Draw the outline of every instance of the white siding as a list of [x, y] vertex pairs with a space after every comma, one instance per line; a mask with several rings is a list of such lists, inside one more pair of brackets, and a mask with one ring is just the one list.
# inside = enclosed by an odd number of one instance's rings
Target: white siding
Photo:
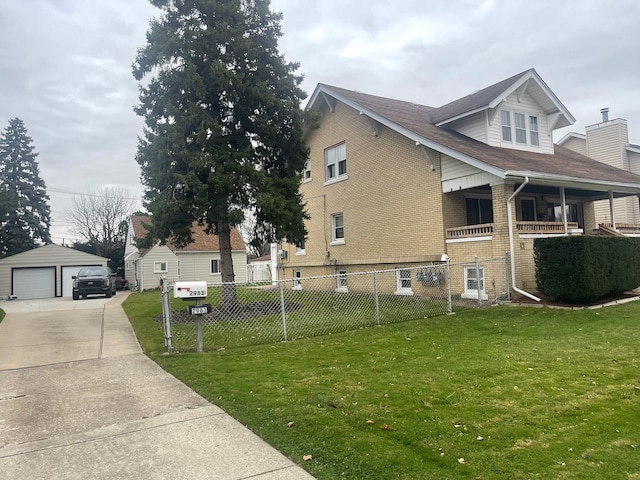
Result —
[[562, 146], [583, 155], [588, 156], [587, 151], [587, 146], [586, 139], [576, 138], [577, 137], [572, 137], [565, 142]]
[[[488, 144], [492, 146], [543, 153], [553, 154], [554, 150], [552, 138], [552, 132], [550, 132], [546, 114], [527, 92], [521, 96], [519, 102], [515, 92], [502, 103], [497, 108], [488, 128]], [[502, 139], [500, 110], [507, 110], [511, 112], [511, 123], [513, 128], [514, 122], [513, 113], [522, 113], [526, 115], [528, 123], [528, 116], [536, 116], [538, 120], [539, 146], [534, 146], [517, 144], [515, 140], [515, 131], [513, 131], [512, 142], [504, 142]], [[530, 141], [529, 132], [527, 129], [527, 141]]]
[[627, 160], [627, 155], [626, 146], [628, 143], [628, 137], [626, 121], [620, 119], [616, 119], [611, 121], [587, 127], [586, 132], [586, 138], [588, 156], [600, 162], [619, 168], [625, 169]]
[[442, 189], [443, 193], [471, 188], [483, 185], [488, 185], [501, 181], [497, 177], [446, 155], [442, 155], [441, 165], [442, 173]]
[[640, 175], [640, 154], [638, 153], [627, 151], [627, 153], [629, 161], [630, 171], [635, 174]]
[[[212, 259], [220, 260], [220, 252], [216, 251], [214, 252], [178, 252], [177, 255], [181, 262], [181, 271], [180, 280], [185, 281], [206, 281], [209, 283], [217, 283], [221, 282], [221, 274], [211, 274], [210, 269], [210, 263]], [[246, 283], [247, 279], [247, 257], [245, 251], [232, 251], [232, 258], [234, 269], [235, 281], [239, 283]]]
[[[177, 257], [166, 245], [162, 246], [158, 244], [150, 249], [138, 262], [138, 275], [139, 289], [143, 290], [147, 289], [151, 289], [159, 287], [161, 277], [165, 276], [169, 281], [173, 281], [177, 279]], [[169, 270], [165, 273], [154, 273], [154, 264], [157, 262], [166, 262]]]
[[486, 143], [488, 142], [487, 133], [488, 125], [486, 112], [480, 112], [471, 116], [454, 122], [446, 126], [469, 137], [473, 138], [481, 142]]

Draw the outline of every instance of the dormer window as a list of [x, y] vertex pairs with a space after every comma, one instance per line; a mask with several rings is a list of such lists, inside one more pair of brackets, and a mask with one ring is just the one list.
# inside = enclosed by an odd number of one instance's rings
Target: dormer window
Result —
[[515, 143], [521, 145], [540, 146], [539, 138], [538, 117], [517, 112], [513, 112], [513, 125], [511, 121], [511, 112], [507, 110], [501, 110], [501, 129], [503, 142], [512, 142], [515, 135]]
[[511, 129], [511, 113], [503, 109], [501, 112], [502, 136], [503, 141], [512, 142]]

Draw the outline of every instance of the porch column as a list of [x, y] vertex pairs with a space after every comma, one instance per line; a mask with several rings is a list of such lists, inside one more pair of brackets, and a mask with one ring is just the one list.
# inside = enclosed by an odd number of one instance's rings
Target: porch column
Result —
[[616, 225], [614, 207], [614, 202], [613, 191], [609, 191], [609, 199], [610, 215], [612, 227], [615, 231], [616, 229]]
[[564, 233], [568, 235], [568, 228], [566, 210], [566, 201], [565, 188], [560, 186], [561, 206], [562, 216], [562, 220], [564, 224]]

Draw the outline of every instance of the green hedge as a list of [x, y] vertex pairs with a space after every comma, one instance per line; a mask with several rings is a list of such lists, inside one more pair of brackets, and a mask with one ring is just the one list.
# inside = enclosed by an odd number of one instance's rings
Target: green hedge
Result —
[[534, 241], [534, 250], [536, 270], [536, 278], [538, 289], [541, 293], [554, 299], [575, 303], [590, 301], [632, 290], [640, 286], [640, 238], [596, 236], [583, 235], [546, 238], [539, 238]]

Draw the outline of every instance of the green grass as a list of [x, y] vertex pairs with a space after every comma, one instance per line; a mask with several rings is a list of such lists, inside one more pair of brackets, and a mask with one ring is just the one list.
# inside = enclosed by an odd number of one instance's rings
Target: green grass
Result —
[[[128, 298], [124, 305], [145, 351], [161, 366], [234, 417], [320, 479], [406, 479], [427, 478], [450, 479], [550, 479], [640, 479], [640, 361], [640, 302], [598, 310], [569, 311], [546, 309], [498, 307], [464, 311], [452, 316], [444, 316], [272, 345], [222, 349], [211, 353], [163, 355], [162, 327], [149, 317], [160, 309], [142, 293]], [[313, 455], [312, 461], [303, 461], [303, 455]]]

